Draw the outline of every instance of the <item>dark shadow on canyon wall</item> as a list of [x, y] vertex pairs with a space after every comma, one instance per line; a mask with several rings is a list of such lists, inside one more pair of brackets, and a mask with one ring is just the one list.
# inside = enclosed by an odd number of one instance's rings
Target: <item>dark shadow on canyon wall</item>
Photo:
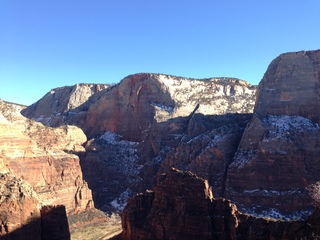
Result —
[[[188, 140], [195, 138], [199, 135], [209, 133], [217, 129], [223, 128], [228, 129], [235, 125], [239, 125], [238, 130], [232, 133], [236, 137], [229, 143], [233, 146], [228, 147], [228, 155], [217, 171], [220, 178], [218, 185], [215, 188], [220, 195], [224, 187], [224, 180], [228, 166], [237, 148], [246, 124], [251, 120], [253, 114], [240, 114], [208, 115], [198, 114], [193, 112], [189, 116], [170, 119], [166, 121], [157, 123], [155, 120], [150, 127], [142, 132], [141, 135], [143, 140], [132, 149], [130, 144], [125, 145], [122, 141], [109, 143], [99, 138], [89, 140], [86, 147], [86, 152], [78, 154], [83, 175], [83, 179], [87, 182], [90, 189], [92, 190], [95, 207], [106, 212], [114, 212], [110, 202], [124, 193], [130, 196], [136, 192], [143, 192], [147, 189], [152, 189], [156, 182], [156, 175], [171, 162], [172, 166], [182, 170], [183, 168], [177, 164], [181, 164], [185, 167], [190, 166], [190, 161], [194, 161], [203, 149], [202, 142], [200, 139], [199, 149], [193, 151], [191, 155], [190, 159], [180, 154], [182, 159], [178, 159], [170, 160], [177, 150], [184, 152]], [[208, 178], [210, 185], [214, 178], [217, 183], [217, 175], [211, 174]], [[131, 157], [135, 158], [132, 162], [128, 161]], [[214, 134], [212, 134], [207, 138], [212, 138]], [[122, 146], [128, 147], [125, 149], [120, 147]], [[126, 204], [124, 198], [122, 204]], [[163, 162], [166, 166], [161, 166]]]
[[[61, 205], [56, 206], [43, 206], [41, 210], [41, 218], [36, 219], [31, 221], [27, 224], [22, 227], [11, 232], [5, 235], [0, 237], [1, 240], [62, 240], [70, 240], [70, 235], [69, 228], [65, 206]], [[11, 229], [5, 229], [5, 225], [2, 225], [0, 231], [4, 232]]]

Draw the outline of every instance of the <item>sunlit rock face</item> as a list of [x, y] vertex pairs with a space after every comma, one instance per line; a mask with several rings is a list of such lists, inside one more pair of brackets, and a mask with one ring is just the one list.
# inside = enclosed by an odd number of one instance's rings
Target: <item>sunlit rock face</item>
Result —
[[175, 77], [167, 75], [155, 74], [136, 74], [123, 79], [119, 84], [103, 96], [89, 108], [87, 115], [86, 124], [84, 131], [90, 136], [98, 135], [105, 131], [112, 131], [122, 135], [125, 139], [133, 141], [141, 141], [142, 133], [152, 125], [154, 121], [158, 122], [162, 122], [172, 118], [190, 115], [197, 106], [197, 113], [210, 114], [245, 113], [252, 112], [255, 96], [255, 87], [243, 81], [237, 79], [223, 78], [204, 79], [200, 80]]
[[41, 239], [41, 232], [40, 209], [41, 207], [37, 193], [33, 189], [28, 182], [20, 178], [16, 178], [14, 175], [5, 173], [0, 173], [0, 192], [1, 196], [0, 201], [0, 239], [25, 239], [29, 240], [36, 239]]
[[320, 55], [320, 50], [315, 51], [305, 51], [281, 54], [281, 55], [272, 61], [258, 87], [257, 92], [257, 100], [255, 106], [255, 113], [262, 116], [271, 115], [291, 115], [289, 116], [299, 115], [319, 123], [320, 109]]
[[[12, 122], [7, 119], [0, 122], [0, 172], [5, 173], [13, 173], [17, 178], [22, 178], [28, 182], [38, 194], [39, 204], [44, 205], [64, 205], [68, 213], [73, 212], [84, 211], [89, 208], [93, 207], [92, 194], [86, 183], [82, 178], [82, 172], [80, 166], [79, 157], [73, 153], [84, 152], [83, 144], [88, 140], [82, 130], [74, 126], [63, 126], [56, 128], [45, 127], [41, 124], [25, 118], [17, 113]], [[1, 108], [2, 115], [6, 115], [7, 108]]]
[[77, 85], [61, 87], [53, 89], [49, 92], [43, 97], [39, 100], [22, 111], [23, 115], [29, 118], [42, 123], [47, 126], [55, 127], [66, 124], [80, 125], [83, 124], [83, 119], [89, 105], [93, 102], [105, 91], [109, 88], [110, 84], [75, 84]]
[[80, 126], [89, 138], [99, 136], [107, 131], [111, 131], [121, 135], [127, 140], [134, 141], [142, 141], [141, 135], [143, 131], [147, 130], [154, 121], [159, 122], [167, 121], [168, 119], [183, 116], [188, 116], [197, 106], [197, 112], [205, 114], [248, 113], [253, 111], [256, 87], [251, 85], [244, 81], [233, 78], [192, 79], [160, 74], [134, 74], [125, 78], [116, 86], [79, 84], [74, 86], [53, 89], [37, 102], [22, 111], [25, 116], [49, 126], [57, 126], [65, 124]]
[[244, 210], [250, 213], [274, 216], [280, 218], [296, 218], [309, 216], [314, 204], [307, 189], [310, 185], [314, 184], [320, 180], [319, 174], [320, 156], [319, 146], [320, 130], [318, 123], [319, 119], [319, 112], [318, 85], [320, 81], [319, 70], [319, 61], [320, 51], [308, 51], [283, 54], [273, 60], [258, 88], [254, 114], [255, 116], [245, 130], [234, 158], [233, 162], [229, 167], [226, 185], [226, 197], [232, 199]]

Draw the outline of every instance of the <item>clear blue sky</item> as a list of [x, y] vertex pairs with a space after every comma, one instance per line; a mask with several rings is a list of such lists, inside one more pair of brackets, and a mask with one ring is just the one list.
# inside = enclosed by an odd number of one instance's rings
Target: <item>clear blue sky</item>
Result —
[[270, 0], [266, 1], [252, 0], [199, 0], [195, 1], [169, 0], [154, 1], [150, 0], [29, 0], [0, 0], [0, 99], [29, 105], [38, 100], [52, 88], [79, 83], [116, 83], [129, 74], [144, 72], [162, 73], [195, 78], [220, 77], [236, 77], [257, 85], [272, 59], [285, 52], [320, 49], [320, 0]]

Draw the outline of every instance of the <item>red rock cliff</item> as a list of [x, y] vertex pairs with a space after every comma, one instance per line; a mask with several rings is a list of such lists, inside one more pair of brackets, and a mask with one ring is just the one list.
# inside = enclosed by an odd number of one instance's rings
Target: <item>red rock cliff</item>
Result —
[[254, 217], [241, 213], [234, 204], [225, 199], [215, 199], [212, 195], [211, 189], [206, 181], [189, 172], [183, 172], [172, 168], [171, 170], [163, 174], [159, 175], [158, 182], [154, 192], [148, 191], [145, 193], [137, 195], [128, 201], [128, 204], [124, 210], [122, 216], [122, 224], [123, 228], [122, 239], [133, 239], [137, 240], [142, 239], [316, 239], [320, 236], [319, 223], [316, 219], [319, 219], [318, 211], [315, 211], [313, 216], [306, 221], [279, 221], [268, 219]]
[[320, 51], [299, 52], [283, 54], [273, 60], [259, 85], [257, 92], [257, 97], [254, 114], [255, 116], [245, 130], [235, 157], [228, 171], [226, 197], [236, 202], [244, 211], [266, 215], [272, 215], [279, 218], [294, 218], [309, 215], [314, 205], [314, 201], [307, 189], [311, 185], [319, 181], [320, 152], [319, 147], [320, 128], [317, 123], [320, 118], [318, 89], [320, 80], [319, 69], [320, 65], [319, 61]]

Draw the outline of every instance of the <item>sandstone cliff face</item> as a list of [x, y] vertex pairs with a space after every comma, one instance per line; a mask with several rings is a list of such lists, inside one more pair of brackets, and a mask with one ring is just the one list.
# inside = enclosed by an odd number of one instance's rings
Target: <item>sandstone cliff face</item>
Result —
[[[226, 138], [224, 145], [220, 150], [215, 150], [216, 146], [211, 146], [197, 160], [203, 168], [197, 166], [195, 158], [202, 151], [201, 147], [206, 148], [217, 133], [213, 133], [209, 136], [200, 136], [205, 138], [202, 145], [198, 147], [196, 137], [205, 132], [210, 132], [215, 124], [217, 128], [229, 124], [235, 124], [239, 120], [242, 124], [248, 120], [250, 116], [235, 117], [231, 114], [227, 117], [212, 116], [210, 120], [203, 116], [203, 120], [194, 112], [207, 114], [211, 113], [246, 112], [252, 112], [255, 87], [236, 79], [209, 79], [205, 80], [185, 79], [165, 75], [153, 74], [137, 74], [126, 78], [118, 85], [111, 89], [90, 107], [87, 113], [86, 126], [83, 127], [85, 132], [90, 135], [98, 135], [107, 132], [102, 136], [89, 141], [86, 147], [86, 153], [81, 156], [81, 162], [85, 176], [94, 193], [96, 206], [104, 210], [110, 211], [114, 207], [122, 209], [126, 198], [136, 192], [142, 191], [153, 186], [162, 162], [167, 159], [163, 165], [164, 170], [175, 165], [174, 161], [179, 162], [178, 157], [173, 160], [165, 156], [170, 151], [181, 157], [186, 156], [184, 147], [180, 145], [181, 151], [177, 150], [181, 139], [185, 136], [181, 144], [186, 144], [190, 139], [195, 138], [191, 145], [193, 155], [186, 161], [193, 162], [188, 169], [198, 169], [197, 173], [203, 172], [201, 176], [209, 175], [210, 182], [219, 175], [219, 193], [222, 188], [225, 169], [235, 151], [234, 147], [229, 148], [225, 142], [238, 141], [243, 127], [235, 127]], [[220, 151], [223, 147], [223, 154], [216, 159], [220, 167], [215, 169], [215, 174], [210, 174], [210, 169], [214, 168], [213, 162], [208, 160], [212, 153]], [[112, 132], [120, 134], [124, 139], [113, 141], [105, 141], [104, 136], [112, 136]], [[240, 104], [234, 104], [238, 99]], [[127, 151], [123, 148], [126, 144]], [[248, 103], [244, 104], [247, 99]]]
[[319, 119], [319, 104], [317, 92], [317, 87], [320, 81], [319, 72], [319, 61], [320, 51], [290, 53], [281, 55], [272, 62], [258, 88], [255, 109], [255, 116], [244, 132], [237, 152], [228, 172], [226, 196], [236, 202], [245, 211], [258, 214], [267, 215], [271, 214], [278, 217], [288, 218], [307, 217], [312, 210], [314, 203], [307, 188], [319, 180], [319, 144], [320, 130], [317, 123]]
[[238, 79], [229, 78], [191, 79], [159, 74], [135, 74], [125, 78], [117, 85], [109, 88], [105, 85], [88, 85], [84, 84], [54, 89], [37, 102], [22, 111], [23, 115], [34, 120], [39, 121], [46, 125], [54, 127], [65, 124], [80, 126], [89, 138], [100, 136], [108, 130], [119, 134], [129, 141], [142, 141], [141, 135], [143, 131], [147, 130], [154, 121], [159, 122], [181, 116], [188, 116], [198, 104], [197, 112], [205, 114], [248, 113], [253, 111], [256, 87]]
[[[87, 140], [82, 130], [74, 126], [63, 126], [56, 128], [45, 127], [41, 124], [25, 118], [15, 111], [11, 111], [11, 116], [10, 121], [3, 116], [8, 116], [8, 109], [15, 109], [14, 105], [9, 108], [8, 103], [3, 103], [1, 110], [2, 120], [0, 123], [0, 172], [3, 174], [14, 174], [17, 178], [21, 178], [29, 183], [32, 188], [37, 194], [37, 209], [40, 211], [41, 206], [53, 206], [60, 205], [64, 207], [67, 215], [70, 216], [87, 210], [93, 208], [92, 194], [87, 184], [83, 179], [78, 155], [73, 154], [84, 152], [84, 147], [82, 146]], [[19, 225], [24, 224], [22, 219], [15, 219], [15, 224]], [[14, 208], [12, 212], [16, 211], [19, 213], [20, 209]], [[48, 212], [55, 212], [53, 209]], [[10, 230], [10, 237], [13, 233]], [[32, 217], [28, 220], [32, 221]]]
[[87, 115], [86, 125], [84, 131], [90, 136], [98, 135], [105, 131], [112, 131], [122, 135], [125, 139], [133, 141], [142, 141], [141, 135], [143, 131], [148, 129], [154, 121], [158, 122], [165, 121], [171, 118], [190, 115], [199, 104], [197, 112], [205, 114], [222, 114], [238, 112], [241, 113], [247, 113], [252, 111], [255, 95], [255, 87], [243, 81], [235, 79], [224, 79], [226, 78], [201, 80], [191, 79], [185, 79], [166, 75], [154, 74], [136, 74], [123, 79], [120, 84], [102, 97], [89, 108]]
[[175, 169], [171, 169], [166, 173], [159, 175], [158, 182], [153, 192], [149, 191], [137, 195], [128, 201], [128, 204], [124, 210], [122, 216], [122, 224], [123, 228], [122, 239], [234, 239], [316, 239], [320, 235], [318, 224], [315, 219], [319, 219], [318, 211], [315, 211], [313, 216], [306, 221], [278, 221], [274, 220], [254, 217], [241, 213], [236, 206], [229, 201], [222, 198], [218, 199], [214, 198], [207, 181], [200, 178], [189, 172], [183, 172]]
[[70, 235], [65, 207], [61, 205], [59, 206], [40, 206], [42, 205], [38, 195], [30, 184], [25, 180], [16, 178], [13, 174], [1, 173], [0, 176], [1, 195], [0, 204], [0, 238], [8, 240], [24, 239], [28, 240], [47, 239], [63, 239], [67, 240], [70, 239]]
[[61, 125], [68, 124], [81, 125], [86, 111], [89, 105], [97, 99], [110, 85], [106, 84], [77, 84], [73, 86], [69, 86], [58, 88], [53, 89], [45, 95], [45, 96], [35, 103], [23, 110], [22, 109], [22, 114], [27, 117], [34, 120], [42, 123], [47, 126], [57, 127]]
[[[64, 152], [71, 151], [84, 150], [81, 144], [87, 139], [80, 129], [75, 130], [75, 127], [61, 127], [61, 129], [51, 129], [43, 127], [41, 124], [27, 121], [25, 132], [21, 132], [21, 127], [13, 124], [0, 124], [0, 129], [1, 139], [0, 143], [1, 155], [0, 160], [1, 172], [11, 172], [17, 176], [22, 177], [31, 184], [39, 195], [41, 202], [45, 205], [52, 205], [61, 204], [66, 206], [68, 212], [77, 209], [85, 210], [87, 206], [91, 206], [92, 202], [91, 193], [83, 179], [78, 156]], [[80, 137], [73, 142], [68, 140], [68, 133], [73, 131], [79, 133]], [[58, 143], [60, 144], [60, 149]]]
[[6, 174], [0, 173], [0, 196], [1, 194], [0, 203], [0, 238], [9, 239], [41, 239], [41, 234], [40, 209], [38, 196], [29, 183], [22, 179], [18, 179], [11, 174]]
[[231, 114], [218, 116], [212, 115], [193, 114], [192, 116], [183, 118], [173, 119], [169, 121], [156, 124], [147, 132], [148, 136], [139, 146], [140, 154], [139, 162], [145, 162], [139, 174], [143, 179], [140, 184], [140, 192], [147, 188], [151, 189], [156, 182], [157, 173], [161, 173], [173, 167], [187, 171], [191, 171], [199, 176], [208, 180], [210, 185], [214, 187], [214, 194], [217, 196], [223, 196], [226, 172], [236, 151], [244, 129], [246, 125], [250, 120], [252, 116], [251, 114]]
[[305, 51], [283, 54], [273, 60], [258, 87], [256, 104], [255, 105], [255, 111], [258, 115], [265, 116], [269, 114], [272, 115], [291, 115], [289, 116], [299, 115], [319, 123], [320, 109], [319, 99], [320, 79], [320, 50], [316, 51]]

